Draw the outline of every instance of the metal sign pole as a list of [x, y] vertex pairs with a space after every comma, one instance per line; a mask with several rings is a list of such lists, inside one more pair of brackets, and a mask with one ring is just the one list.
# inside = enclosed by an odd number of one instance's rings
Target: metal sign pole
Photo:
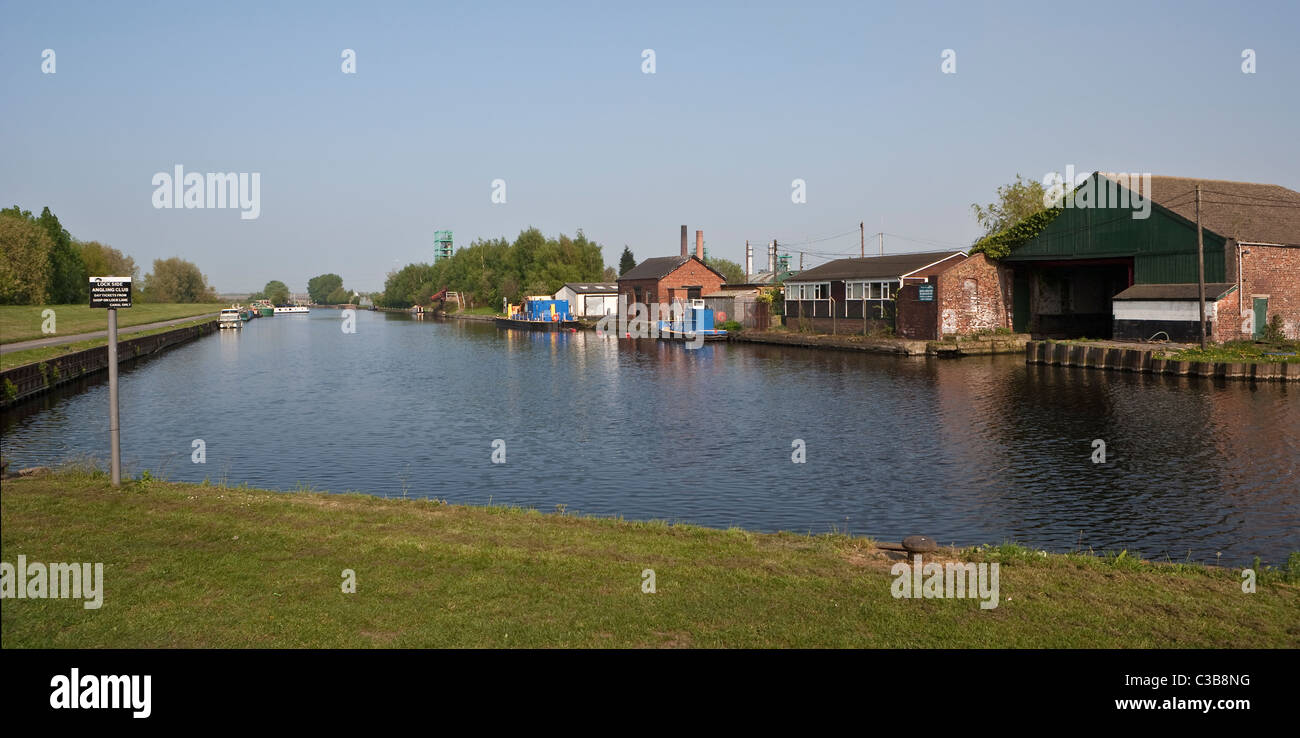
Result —
[[119, 487], [121, 480], [120, 445], [120, 436], [118, 390], [117, 309], [109, 307], [107, 311], [108, 315], [108, 345], [109, 397], [109, 415], [111, 455], [111, 481], [113, 487]]
[[89, 280], [89, 308], [107, 308], [107, 355], [109, 379], [109, 428], [111, 452], [111, 482], [113, 487], [119, 487], [121, 482], [121, 467], [118, 377], [118, 322], [117, 309], [132, 307], [132, 280], [131, 276], [119, 277], [91, 276]]

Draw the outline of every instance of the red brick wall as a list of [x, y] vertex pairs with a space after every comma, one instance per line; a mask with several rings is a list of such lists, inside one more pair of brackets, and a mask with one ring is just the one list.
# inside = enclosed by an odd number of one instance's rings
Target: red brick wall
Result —
[[[1210, 323], [1209, 330], [1211, 334], [1208, 339], [1215, 342], [1222, 342], [1244, 338], [1240, 333], [1241, 319], [1238, 310], [1238, 295], [1235, 291], [1215, 303], [1215, 320]], [[1193, 298], [1192, 307], [1196, 307], [1196, 302]], [[1248, 299], [1247, 304], [1249, 309], [1250, 302]]]
[[687, 286], [701, 286], [701, 294], [707, 294], [719, 290], [726, 281], [693, 256], [690, 260], [659, 281], [657, 290], [659, 302], [670, 303], [676, 300], [687, 301]]
[[1010, 269], [1000, 267], [980, 253], [952, 265], [932, 278], [935, 284], [935, 303], [919, 302], [916, 285], [910, 284], [904, 287], [898, 298], [898, 334], [910, 338], [934, 340], [945, 334], [969, 334], [984, 330], [1011, 328], [1012, 310], [1012, 277]]
[[[1251, 253], [1242, 255], [1242, 286], [1241, 290], [1245, 312], [1253, 311], [1253, 297], [1268, 295], [1268, 316], [1271, 321], [1275, 313], [1282, 316], [1284, 333], [1291, 338], [1300, 338], [1300, 247], [1248, 245], [1241, 247]], [[1245, 337], [1239, 333], [1243, 316], [1237, 312], [1238, 301], [1234, 297], [1230, 307], [1232, 316], [1237, 318], [1229, 326], [1224, 314], [1220, 313], [1220, 322], [1225, 330], [1237, 328], [1236, 337]]]
[[968, 334], [980, 331], [1011, 327], [1010, 276], [979, 252], [937, 276], [936, 296], [940, 334]]
[[691, 259], [666, 276], [661, 279], [624, 280], [618, 282], [619, 295], [625, 295], [629, 305], [638, 301], [634, 290], [639, 291], [641, 297], [640, 302], [648, 303], [655, 302], [662, 304], [661, 310], [665, 313], [660, 317], [668, 318], [667, 307], [675, 300], [686, 301], [688, 296], [687, 286], [699, 286], [701, 295], [719, 291], [726, 281], [693, 256]]

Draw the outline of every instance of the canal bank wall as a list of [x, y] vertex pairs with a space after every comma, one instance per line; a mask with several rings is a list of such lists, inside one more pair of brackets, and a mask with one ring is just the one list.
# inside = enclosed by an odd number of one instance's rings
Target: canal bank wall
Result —
[[860, 335], [842, 335], [795, 333], [771, 331], [744, 331], [729, 335], [729, 340], [740, 343], [758, 343], [815, 348], [822, 348], [910, 356], [929, 356], [952, 357], [1000, 354], [1020, 354], [1029, 340], [1027, 335], [1006, 335], [933, 341], [888, 337], [864, 337]]
[[1256, 381], [1300, 381], [1300, 363], [1276, 362], [1225, 362], [1176, 360], [1156, 357], [1158, 351], [1153, 350], [1049, 341], [1029, 341], [1025, 346], [1026, 363], [1031, 364], [1115, 370], [1141, 373]]
[[[108, 366], [108, 348], [106, 344], [42, 361], [11, 368], [0, 373], [0, 408], [7, 408], [69, 382], [106, 370]], [[118, 341], [119, 366], [144, 356], [155, 354], [218, 330], [218, 321], [210, 321], [145, 336]]]

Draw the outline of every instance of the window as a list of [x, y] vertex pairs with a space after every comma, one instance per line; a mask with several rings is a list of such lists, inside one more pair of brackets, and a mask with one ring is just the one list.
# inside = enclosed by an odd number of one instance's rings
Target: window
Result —
[[864, 282], [846, 282], [846, 300], [886, 300], [890, 298], [890, 283], [885, 281]]
[[829, 283], [818, 283], [810, 286], [814, 289], [812, 299], [828, 299], [830, 287]]

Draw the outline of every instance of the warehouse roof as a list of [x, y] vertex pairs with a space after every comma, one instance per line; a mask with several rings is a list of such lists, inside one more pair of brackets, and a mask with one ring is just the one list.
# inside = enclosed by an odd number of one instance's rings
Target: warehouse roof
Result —
[[[1300, 193], [1278, 185], [1152, 175], [1149, 196], [1153, 202], [1191, 221], [1196, 221], [1195, 187], [1199, 184], [1202, 190], [1201, 219], [1203, 227], [1220, 235], [1242, 241], [1294, 245], [1300, 245]], [[1128, 186], [1127, 176], [1098, 172], [1102, 176]]]
[[617, 293], [617, 285], [613, 283], [571, 283], [563, 284], [563, 288], [567, 288], [578, 294], [605, 293]]
[[964, 257], [963, 251], [943, 251], [896, 254], [881, 256], [838, 259], [804, 271], [786, 281], [790, 283], [815, 282], [864, 279], [897, 279], [945, 260]]

